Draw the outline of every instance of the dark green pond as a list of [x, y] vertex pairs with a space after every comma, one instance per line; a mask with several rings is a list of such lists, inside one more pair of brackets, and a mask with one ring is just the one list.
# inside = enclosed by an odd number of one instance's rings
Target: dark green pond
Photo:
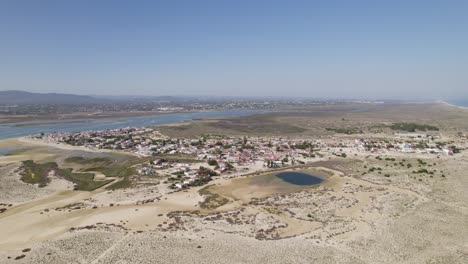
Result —
[[300, 172], [282, 172], [275, 175], [275, 176], [281, 179], [286, 182], [291, 184], [304, 186], [305, 185], [314, 185], [322, 183], [324, 180], [321, 178], [317, 176], [312, 175]]

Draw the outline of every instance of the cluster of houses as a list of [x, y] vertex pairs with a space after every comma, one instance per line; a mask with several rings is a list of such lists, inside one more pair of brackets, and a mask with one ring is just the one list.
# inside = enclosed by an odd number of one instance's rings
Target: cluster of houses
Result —
[[422, 134], [408, 133], [396, 133], [394, 139], [390, 140], [383, 140], [355, 139], [354, 146], [361, 152], [375, 152], [375, 153], [392, 151], [397, 152], [408, 153], [431, 154], [439, 154], [454, 155], [454, 146], [447, 146], [447, 144], [434, 141], [439, 138], [438, 136]]
[[[267, 139], [258, 137], [256, 138], [222, 138], [214, 136], [204, 136], [197, 139], [189, 139], [169, 138], [162, 135], [157, 131], [151, 128], [125, 128], [113, 130], [54, 133], [50, 133], [36, 136], [48, 142], [59, 142], [77, 146], [83, 146], [96, 149], [113, 149], [126, 151], [146, 156], [157, 156], [160, 154], [187, 154], [195, 156], [200, 160], [217, 160], [221, 169], [226, 168], [228, 163], [234, 163], [246, 165], [251, 164], [257, 161], [282, 161], [285, 157], [308, 156], [312, 151], [312, 146], [318, 146], [318, 143], [309, 143], [302, 140], [287, 140], [279, 138], [273, 138]], [[170, 163], [162, 162], [156, 166], [171, 166]]]
[[[134, 153], [144, 156], [157, 156], [161, 154], [187, 154], [195, 157], [200, 160], [216, 160], [221, 171], [227, 170], [228, 164], [251, 165], [259, 161], [265, 162], [268, 167], [274, 167], [284, 164], [287, 158], [291, 164], [298, 160], [314, 156], [317, 151], [326, 151], [339, 156], [343, 154], [340, 148], [354, 148], [361, 152], [371, 152], [394, 151], [409, 153], [444, 153], [448, 155], [454, 154], [454, 148], [437, 142], [438, 136], [412, 133], [396, 133], [393, 139], [380, 140], [376, 139], [355, 139], [354, 142], [332, 139], [327, 142], [318, 140], [308, 141], [297, 139], [270, 138], [258, 137], [237, 137], [205, 136], [195, 139], [169, 138], [162, 135], [153, 128], [125, 128], [113, 130], [76, 132], [70, 133], [52, 133], [40, 135], [43, 140], [51, 142], [59, 142], [92, 148], [109, 149], [117, 149]], [[175, 166], [172, 162], [159, 160], [156, 169]], [[142, 175], [155, 173], [150, 169], [142, 171]]]
[[71, 132], [57, 132], [38, 135], [37, 137], [47, 142], [64, 143], [75, 146], [83, 146], [95, 149], [110, 149], [119, 150], [138, 151], [138, 149], [152, 144], [154, 140], [164, 138], [159, 132], [151, 128], [137, 128], [129, 127], [127, 128], [115, 129], [111, 130], [95, 131]]
[[316, 156], [323, 157], [324, 155], [341, 157], [345, 158], [352, 151], [376, 153], [389, 152], [441, 154], [452, 155], [460, 150], [439, 141], [439, 136], [411, 133], [396, 133], [393, 138], [381, 139], [347, 139], [333, 138], [318, 140], [293, 139], [258, 137], [230, 137], [210, 135], [205, 135], [195, 139], [171, 138], [161, 135], [157, 130], [150, 128], [125, 128], [112, 130], [41, 134], [37, 137], [49, 142], [59, 142], [77, 146], [104, 149], [116, 149], [136, 153], [142, 156], [168, 156], [180, 154], [187, 154], [203, 163], [207, 163], [214, 169], [199, 168], [195, 165], [177, 161], [177, 158], [171, 159], [157, 159], [138, 169], [138, 173], [142, 175], [153, 175], [163, 171], [176, 176], [172, 186], [177, 189], [208, 182], [214, 174], [220, 174], [233, 170], [234, 166], [250, 167], [256, 164], [262, 163], [264, 167], [274, 168], [289, 165], [299, 164], [313, 160]]
[[[172, 182], [171, 187], [179, 189], [196, 185], [200, 185], [201, 182], [205, 183], [211, 180], [211, 176], [219, 175], [215, 171], [204, 167], [198, 168], [195, 167], [195, 164], [191, 164], [180, 162], [175, 160], [159, 159], [155, 159], [157, 160], [151, 161], [142, 167], [136, 170], [141, 175], [154, 175], [158, 173], [162, 173], [171, 175], [173, 176], [168, 179]], [[220, 174], [225, 170], [219, 170]]]

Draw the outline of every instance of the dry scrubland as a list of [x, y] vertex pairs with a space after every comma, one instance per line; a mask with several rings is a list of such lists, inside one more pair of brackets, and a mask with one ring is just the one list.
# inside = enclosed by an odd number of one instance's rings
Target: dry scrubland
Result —
[[281, 112], [233, 118], [213, 118], [187, 124], [161, 126], [160, 130], [163, 134], [178, 137], [190, 137], [195, 135], [206, 134], [249, 135], [296, 137], [309, 137], [314, 138], [334, 135], [325, 128], [346, 128], [361, 129], [365, 128], [364, 132], [368, 131], [377, 132], [382, 130], [381, 126], [390, 124], [394, 122], [413, 122], [437, 125], [449, 134], [458, 131], [464, 131], [468, 130], [467, 114], [468, 110], [458, 108], [442, 104], [420, 104], [373, 106], [352, 105], [348, 106], [312, 106], [299, 112]]
[[[301, 170], [320, 170], [327, 181], [321, 185], [303, 189], [284, 188], [280, 190], [263, 188], [256, 175], [231, 179], [220, 178], [203, 187], [192, 188], [186, 191], [171, 192], [161, 186], [162, 179], [132, 176], [130, 188], [110, 189], [106, 186], [90, 191], [72, 191], [70, 183], [62, 179], [52, 179], [51, 184], [43, 189], [20, 181], [19, 167], [22, 160], [32, 159], [38, 162], [53, 161], [76, 171], [96, 168], [96, 164], [89, 165], [67, 162], [67, 157], [74, 157], [83, 150], [49, 148], [29, 142], [11, 140], [0, 143], [0, 147], [22, 144], [29, 149], [14, 156], [0, 156], [0, 263], [451, 263], [468, 263], [468, 152], [452, 156], [440, 156], [409, 153], [389, 154], [373, 154], [356, 152], [346, 158], [318, 158]], [[310, 112], [288, 112], [229, 119], [207, 120], [175, 126], [161, 127], [162, 132], [172, 136], [190, 136], [207, 133], [316, 138], [384, 137], [393, 135], [386, 125], [395, 122], [416, 122], [438, 126], [444, 139], [464, 142], [457, 138], [457, 132], [468, 133], [468, 111], [442, 104], [426, 105], [397, 105], [364, 112], [352, 112], [353, 107], [313, 106]], [[363, 134], [340, 134], [324, 128], [361, 130]], [[433, 173], [415, 173], [412, 171], [423, 168]], [[121, 163], [133, 158], [113, 157]], [[92, 153], [89, 158], [99, 157], [100, 153]]]

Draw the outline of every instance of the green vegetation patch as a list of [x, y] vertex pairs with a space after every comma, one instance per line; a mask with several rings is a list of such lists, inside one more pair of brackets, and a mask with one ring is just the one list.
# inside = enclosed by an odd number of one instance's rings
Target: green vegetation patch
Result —
[[451, 151], [456, 154], [461, 152], [462, 149], [461, 149], [456, 146], [453, 145], [449, 147], [453, 150]]
[[21, 168], [22, 170], [20, 174], [21, 176], [21, 180], [26, 183], [34, 184], [38, 184], [40, 188], [47, 186], [50, 181], [48, 175], [50, 171], [57, 168], [57, 164], [52, 162], [42, 164], [38, 164], [31, 160], [26, 160], [28, 161], [23, 161]]
[[64, 160], [68, 163], [73, 163], [85, 165], [92, 164], [111, 164], [113, 161], [109, 158], [104, 157], [86, 158], [79, 156], [73, 156], [75, 157], [70, 157]]
[[103, 173], [106, 177], [127, 177], [132, 176], [137, 174], [136, 169], [127, 164], [123, 164], [125, 165], [119, 165], [108, 167], [103, 166], [90, 168], [85, 170], [85, 171], [90, 172], [94, 171]]
[[36, 184], [40, 187], [45, 187], [50, 181], [48, 176], [50, 172], [54, 171], [55, 176], [63, 178], [75, 184], [75, 190], [79, 190], [90, 191], [94, 190], [110, 182], [111, 181], [94, 181], [94, 174], [90, 173], [74, 173], [71, 168], [67, 168], [63, 169], [58, 167], [57, 163], [51, 162], [40, 164], [35, 162], [31, 160], [26, 160], [28, 161], [23, 161], [22, 168], [21, 176], [21, 180], [27, 183]]
[[218, 166], [218, 162], [217, 161], [213, 159], [209, 159], [208, 161], [208, 165], [213, 166]]
[[119, 162], [107, 157], [84, 158], [84, 157], [77, 156], [65, 159], [65, 162], [69, 163], [73, 163], [83, 165], [86, 167], [85, 172], [99, 172], [103, 174], [107, 177], [127, 177], [132, 176], [137, 174], [136, 169], [132, 166], [148, 160], [128, 160]]
[[73, 182], [75, 185], [75, 189], [78, 190], [91, 191], [103, 186], [111, 182], [111, 180], [101, 181], [94, 181], [94, 174], [92, 173], [74, 173], [73, 174], [72, 169], [61, 169], [58, 173], [59, 176], [61, 176], [67, 180]]
[[221, 120], [217, 122], [205, 123], [211, 129], [218, 129], [229, 132], [238, 132], [248, 134], [280, 134], [297, 133], [301, 133], [306, 131], [306, 129], [291, 124], [274, 122], [265, 120], [258, 120], [236, 119], [231, 119], [227, 120]]
[[20, 155], [23, 154], [32, 149], [33, 148], [19, 148], [21, 149], [16, 149], [11, 151], [7, 153], [7, 157], [8, 156]]
[[356, 134], [363, 133], [363, 131], [357, 128], [326, 128], [327, 131], [330, 131], [341, 134], [348, 134], [348, 135], [352, 134]]
[[196, 180], [189, 185], [193, 186], [202, 186], [206, 184], [213, 179], [210, 178], [212, 177], [200, 177], [196, 179], [194, 179]]
[[211, 192], [210, 187], [215, 186], [213, 185], [209, 185], [199, 190], [199, 194], [203, 196], [205, 196], [205, 200], [203, 202], [199, 203], [200, 208], [205, 209], [215, 209], [228, 203], [229, 201], [228, 199], [218, 194]]
[[132, 182], [129, 177], [124, 177], [123, 179], [112, 184], [106, 187], [107, 190], [112, 190], [121, 189], [130, 188], [132, 186]]
[[202, 166], [200, 166], [198, 172], [200, 175], [217, 176], [219, 176], [217, 175], [219, 174], [214, 171], [208, 168], [206, 168]]
[[395, 123], [390, 126], [390, 128], [393, 130], [398, 130], [410, 132], [423, 131], [439, 131], [439, 128], [435, 126], [422, 124], [412, 123]]

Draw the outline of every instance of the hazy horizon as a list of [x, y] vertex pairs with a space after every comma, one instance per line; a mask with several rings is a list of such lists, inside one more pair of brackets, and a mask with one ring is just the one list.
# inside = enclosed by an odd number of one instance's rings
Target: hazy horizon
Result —
[[368, 101], [373, 102], [384, 101], [389, 102], [393, 101], [410, 102], [425, 102], [444, 101], [448, 102], [460, 100], [461, 101], [465, 101], [465, 99], [461, 98], [452, 99], [448, 98], [411, 99], [376, 98], [342, 97], [322, 97], [300, 96], [276, 95], [278, 96], [269, 96], [229, 95], [218, 95], [196, 94], [183, 94], [179, 95], [169, 94], [154, 95], [148, 94], [122, 94], [120, 95], [104, 94], [70, 93], [66, 92], [43, 92], [39, 91], [37, 92], [21, 90], [0, 90], [0, 92], [27, 92], [35, 94], [59, 94], [68, 95], [87, 96], [96, 98], [109, 99], [144, 99], [145, 97], [150, 98], [164, 97], [185, 98], [183, 97], [198, 99], [261, 99], [284, 100], [296, 100], [339, 101]]
[[380, 3], [373, 1], [296, 1], [285, 3], [281, 1], [173, 1], [169, 2], [149, 1], [89, 1], [71, 2], [49, 1], [5, 1], [0, 4], [0, 54], [3, 62], [0, 66], [0, 91], [19, 90], [40, 93], [64, 93], [86, 95], [146, 96], [202, 96], [206, 95], [244, 97], [299, 97], [329, 99], [446, 100], [468, 98], [468, 16], [468, 1], [396, 1]]

